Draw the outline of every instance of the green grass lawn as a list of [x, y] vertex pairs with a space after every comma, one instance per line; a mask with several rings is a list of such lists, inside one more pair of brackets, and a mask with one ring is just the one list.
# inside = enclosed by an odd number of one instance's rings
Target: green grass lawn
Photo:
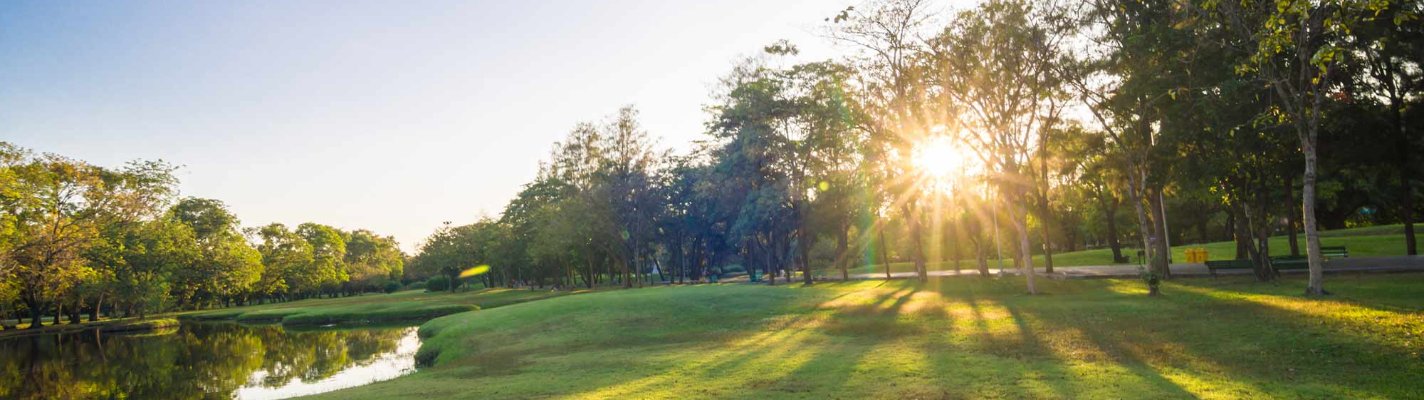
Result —
[[1424, 398], [1424, 274], [1330, 276], [1326, 286], [1338, 294], [1325, 300], [1302, 299], [1303, 282], [1290, 277], [1278, 283], [1257, 283], [1248, 279], [1180, 280], [1165, 284], [1163, 297], [1147, 298], [1143, 284], [1134, 280], [1041, 281], [1043, 295], [1024, 296], [1021, 279], [940, 279], [917, 285], [914, 281], [823, 283], [814, 286], [706, 285], [602, 292], [537, 301], [435, 319], [420, 327], [425, 341], [418, 359], [434, 364], [410, 376], [318, 396], [335, 399], [441, 398], [1370, 398]]
[[444, 315], [493, 307], [563, 295], [571, 293], [542, 290], [524, 290], [495, 288], [453, 292], [427, 292], [419, 290], [406, 291], [389, 294], [366, 294], [358, 296], [306, 300], [185, 313], [178, 316], [183, 319], [198, 320], [232, 320], [248, 323], [269, 323], [278, 322], [289, 325], [359, 324], [402, 321], [420, 321]]
[[[1405, 245], [1402, 224], [1321, 232], [1323, 246], [1346, 246], [1351, 255], [1357, 257], [1405, 255]], [[1110, 250], [1104, 248], [1054, 254], [1054, 266], [1084, 266], [1113, 264]], [[1212, 260], [1233, 258], [1235, 254], [1235, 242], [1226, 241], [1201, 244], [1174, 246], [1172, 250], [1174, 262], [1186, 262], [1185, 250], [1189, 248], [1205, 248]], [[1271, 237], [1270, 246], [1272, 255], [1282, 256], [1290, 254], [1287, 238], [1283, 236]], [[849, 273], [884, 273], [884, 268], [878, 262], [851, 269]], [[892, 272], [913, 272], [913, 262], [890, 262]], [[952, 270], [955, 263], [951, 262], [928, 262], [928, 270]], [[971, 270], [976, 268], [976, 263], [972, 258], [961, 260], [960, 268]], [[1135, 257], [1136, 248], [1123, 248], [1123, 256]], [[1034, 266], [1043, 267], [1043, 255], [1034, 256]], [[822, 270], [819, 274], [838, 277], [839, 271]], [[988, 262], [991, 269], [998, 269], [992, 253]], [[1301, 235], [1298, 240], [1303, 254], [1306, 239]], [[1013, 268], [1012, 261], [1007, 259], [1003, 262], [1006, 268]], [[1005, 255], [1013, 249], [1005, 248]]]

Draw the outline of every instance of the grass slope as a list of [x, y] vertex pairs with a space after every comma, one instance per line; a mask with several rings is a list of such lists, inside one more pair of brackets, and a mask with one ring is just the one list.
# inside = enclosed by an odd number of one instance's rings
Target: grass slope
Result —
[[496, 288], [457, 292], [427, 292], [415, 290], [386, 294], [370, 294], [348, 297], [306, 300], [222, 309], [182, 314], [178, 318], [193, 320], [233, 320], [246, 323], [279, 323], [291, 325], [360, 324], [386, 322], [426, 320], [440, 316], [569, 294], [569, 292], [534, 291]]
[[1424, 274], [1331, 277], [1327, 284], [1338, 295], [1323, 301], [1299, 297], [1303, 282], [1288, 278], [1277, 285], [1239, 279], [1185, 280], [1165, 284], [1163, 298], [1147, 298], [1140, 282], [1128, 280], [1042, 281], [1044, 295], [1024, 296], [1020, 280], [943, 279], [916, 286], [912, 281], [829, 283], [812, 286], [711, 285], [616, 291], [558, 298], [439, 318], [423, 325], [421, 359], [435, 364], [407, 377], [317, 396], [335, 399], [454, 398], [1281, 398], [1421, 398], [1424, 392]]
[[[1405, 245], [1402, 225], [1382, 226], [1321, 232], [1321, 246], [1347, 246], [1352, 257], [1405, 255]], [[1105, 248], [1054, 254], [1054, 266], [1078, 266], [1113, 265], [1111, 251]], [[1176, 246], [1172, 248], [1173, 260], [1184, 263], [1186, 248], [1205, 248], [1212, 260], [1233, 258], [1235, 251], [1234, 241]], [[1270, 246], [1272, 255], [1282, 256], [1290, 254], [1288, 240], [1285, 236], [1271, 237]], [[884, 269], [877, 259], [875, 263], [850, 269], [850, 273], [884, 273]], [[890, 262], [892, 272], [913, 272], [913, 262]], [[928, 262], [928, 270], [950, 270], [954, 268], [954, 262]], [[968, 254], [969, 259], [961, 260], [960, 267], [967, 270], [977, 268], [972, 254]], [[1043, 264], [1043, 255], [1038, 255], [1034, 257], [1034, 264], [1041, 269]], [[1134, 257], [1136, 249], [1123, 248], [1123, 256]], [[819, 274], [839, 277], [839, 271], [822, 270]], [[988, 263], [991, 269], [998, 269], [991, 252]], [[1304, 253], [1305, 240], [1303, 234], [1299, 239], [1299, 245]], [[1005, 268], [1013, 268], [1011, 259], [1005, 259]], [[1007, 254], [1013, 249], [1005, 248], [1003, 252]]]

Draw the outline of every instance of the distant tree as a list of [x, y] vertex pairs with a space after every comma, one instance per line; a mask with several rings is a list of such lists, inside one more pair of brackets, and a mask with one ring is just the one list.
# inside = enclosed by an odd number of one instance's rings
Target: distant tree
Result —
[[175, 220], [191, 229], [196, 242], [198, 258], [175, 272], [173, 289], [178, 296], [179, 307], [200, 307], [210, 305], [216, 301], [228, 301], [248, 295], [255, 284], [259, 282], [263, 269], [260, 253], [249, 244], [240, 232], [238, 219], [219, 200], [194, 198], [181, 199], [169, 212]]
[[253, 292], [263, 296], [279, 296], [284, 297], [294, 294], [318, 293], [322, 279], [314, 266], [314, 256], [312, 247], [305, 238], [290, 230], [284, 224], [274, 223], [262, 227], [249, 229], [249, 234], [255, 236], [258, 242], [257, 247], [265, 267], [258, 283]]
[[328, 226], [314, 223], [303, 223], [297, 227], [296, 234], [304, 239], [312, 247], [312, 263], [309, 268], [315, 279], [314, 285], [322, 292], [334, 294], [339, 290], [340, 286], [351, 278], [348, 266], [345, 261], [347, 252], [346, 243], [339, 229]]
[[385, 282], [398, 279], [402, 275], [405, 255], [400, 251], [398, 243], [391, 237], [378, 235], [368, 230], [360, 229], [344, 234], [346, 252], [344, 261], [350, 272], [351, 291], [371, 291], [380, 290]]

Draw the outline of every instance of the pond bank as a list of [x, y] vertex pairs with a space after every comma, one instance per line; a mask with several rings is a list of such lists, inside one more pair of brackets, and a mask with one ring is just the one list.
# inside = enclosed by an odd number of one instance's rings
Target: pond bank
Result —
[[395, 323], [417, 323], [444, 316], [582, 292], [565, 292], [537, 290], [495, 288], [459, 292], [441, 292], [407, 291], [388, 294], [372, 294], [337, 298], [313, 299], [185, 313], [176, 317], [185, 321], [230, 321], [248, 324], [280, 324], [293, 327], [337, 325], [342, 326], [360, 326]]
[[12, 338], [40, 335], [59, 334], [78, 332], [96, 329], [104, 333], [129, 333], [146, 332], [164, 328], [176, 327], [181, 322], [174, 318], [157, 318], [151, 317], [144, 319], [131, 318], [84, 322], [77, 324], [69, 324], [51, 325], [36, 329], [8, 329], [0, 332], [0, 340]]

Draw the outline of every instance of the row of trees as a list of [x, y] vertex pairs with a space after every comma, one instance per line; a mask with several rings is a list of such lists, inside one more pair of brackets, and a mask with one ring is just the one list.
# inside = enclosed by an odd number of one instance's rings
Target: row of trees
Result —
[[1258, 279], [1275, 279], [1268, 237], [1287, 232], [1292, 253], [1310, 258], [1310, 294], [1324, 294], [1318, 229], [1403, 221], [1408, 254], [1416, 254], [1413, 222], [1418, 208], [1419, 126], [1424, 126], [1420, 0], [1232, 1], [1151, 0], [1082, 2], [991, 0], [970, 9], [940, 14], [919, 0], [886, 0], [853, 7], [827, 19], [827, 37], [861, 51], [845, 59], [795, 64], [796, 46], [777, 41], [724, 76], [708, 111], [707, 136], [686, 156], [656, 150], [629, 107], [600, 124], [578, 124], [499, 217], [437, 230], [412, 261], [412, 276], [447, 275], [454, 281], [465, 267], [491, 265], [485, 285], [590, 286], [605, 282], [629, 286], [650, 282], [696, 280], [736, 267], [764, 274], [773, 282], [795, 270], [809, 284], [814, 274], [895, 259], [910, 262], [923, 279], [932, 261], [971, 262], [986, 276], [996, 248], [1006, 249], [1034, 293], [1034, 255], [1052, 272], [1054, 252], [1099, 246], [1111, 248], [1117, 262], [1129, 260], [1124, 248], [1141, 248], [1153, 278], [1169, 278], [1169, 243], [1235, 240], [1238, 258], [1253, 259]]
[[42, 316], [53, 315], [56, 324], [63, 315], [76, 324], [85, 311], [93, 321], [102, 313], [143, 316], [151, 312], [209, 307], [213, 305], [355, 293], [377, 289], [381, 284], [401, 278], [405, 258], [394, 239], [364, 230], [346, 231], [314, 223], [302, 224], [294, 231], [278, 224], [242, 230], [236, 216], [219, 200], [177, 197], [176, 167], [162, 162], [134, 162], [120, 168], [106, 168], [52, 154], [37, 154], [0, 141], [0, 321], [28, 311], [33, 329], [41, 326]]

